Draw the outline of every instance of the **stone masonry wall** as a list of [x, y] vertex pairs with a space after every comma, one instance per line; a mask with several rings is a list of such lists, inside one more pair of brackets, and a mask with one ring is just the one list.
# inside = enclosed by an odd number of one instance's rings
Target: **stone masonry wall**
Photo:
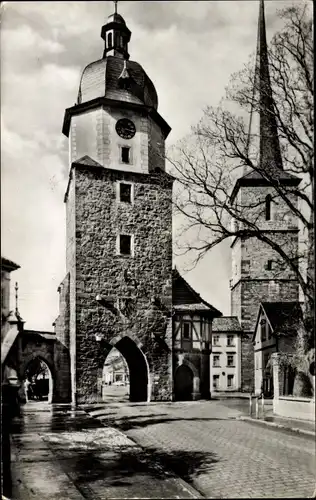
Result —
[[[76, 264], [75, 301], [70, 307], [75, 307], [75, 314], [76, 370], [76, 402], [97, 401], [97, 378], [111, 345], [127, 335], [138, 344], [145, 356], [149, 366], [149, 383], [157, 382], [152, 392], [152, 399], [172, 400], [171, 358], [172, 342], [172, 331], [167, 328], [161, 310], [170, 313], [172, 304], [172, 208], [170, 202], [172, 184], [166, 175], [147, 175], [108, 170], [77, 167], [75, 175], [76, 202], [75, 206], [76, 216], [75, 232], [76, 236]], [[119, 299], [126, 299], [129, 305], [129, 312], [123, 316], [114, 314], [95, 301], [98, 294], [109, 299], [116, 308]], [[132, 204], [122, 203], [117, 200], [117, 182], [121, 179], [134, 184], [134, 200]], [[120, 233], [134, 235], [134, 257], [117, 254], [117, 238]], [[150, 317], [146, 316], [154, 300], [158, 300], [160, 306], [153, 309]], [[99, 343], [95, 340], [95, 333], [102, 333], [106, 342]], [[155, 330], [153, 335], [152, 324]]]
[[[243, 390], [252, 390], [254, 377], [254, 355], [252, 343], [252, 336], [260, 302], [294, 301], [299, 299], [299, 288], [295, 275], [276, 252], [267, 244], [255, 238], [250, 238], [234, 243], [232, 250], [233, 258], [233, 279], [231, 285], [231, 314], [239, 317], [243, 331], [241, 339], [241, 372]], [[241, 188], [238, 197], [239, 208], [243, 210], [247, 219], [252, 221], [285, 251], [288, 257], [295, 258], [298, 252], [298, 222], [284, 201], [277, 196], [273, 186], [248, 186]], [[271, 213], [271, 220], [265, 220], [265, 198], [268, 194], [272, 196]], [[297, 199], [293, 196], [291, 201], [296, 207]], [[272, 261], [272, 269], [269, 269], [268, 261]], [[235, 261], [240, 258], [240, 262]]]
[[59, 295], [59, 315], [55, 322], [55, 329], [56, 337], [62, 344], [68, 348], [70, 344], [69, 333], [69, 321], [70, 317], [69, 296], [69, 289], [70, 277], [68, 272], [64, 279], [60, 285], [58, 289]]
[[76, 382], [76, 213], [75, 184], [75, 177], [76, 173], [73, 168], [70, 173], [69, 188], [66, 203], [66, 269], [69, 274], [69, 329], [70, 351], [70, 364], [71, 376], [72, 402], [75, 402]]

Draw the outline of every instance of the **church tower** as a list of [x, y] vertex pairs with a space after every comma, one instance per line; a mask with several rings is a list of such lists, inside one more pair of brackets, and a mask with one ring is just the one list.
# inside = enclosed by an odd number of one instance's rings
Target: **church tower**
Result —
[[[265, 237], [281, 246], [286, 255], [294, 259], [298, 256], [298, 220], [282, 197], [282, 192], [295, 190], [301, 180], [284, 170], [275, 115], [269, 71], [268, 55], [264, 11], [264, 1], [260, 0], [257, 57], [257, 80], [259, 96], [259, 113], [260, 125], [259, 138], [260, 144], [258, 168], [244, 173], [237, 181], [232, 193], [231, 202], [241, 214], [258, 229], [263, 239], [240, 237], [235, 237], [232, 244], [231, 314], [239, 318], [243, 330], [241, 360], [241, 376], [242, 390], [249, 391], [253, 388], [254, 372], [254, 359], [252, 339], [257, 314], [260, 302], [297, 301], [299, 296], [298, 282], [294, 274], [272, 247], [263, 241]], [[297, 207], [297, 195], [286, 193], [293, 206]], [[244, 229], [243, 223], [234, 221], [240, 229]]]
[[172, 292], [172, 177], [165, 172], [164, 148], [165, 140], [171, 129], [158, 112], [158, 100], [155, 87], [139, 63], [129, 60], [129, 42], [132, 35], [122, 16], [116, 12], [110, 16], [100, 32], [105, 45], [102, 58], [90, 64], [83, 70], [76, 104], [65, 111], [63, 132], [69, 139], [70, 170], [68, 187], [65, 196], [67, 224], [67, 244], [66, 255], [69, 320], [69, 334], [65, 341], [70, 350], [72, 403], [101, 401], [102, 370], [107, 356], [114, 345], [127, 361], [130, 378], [130, 399], [134, 401], [172, 400], [172, 330], [171, 326]]

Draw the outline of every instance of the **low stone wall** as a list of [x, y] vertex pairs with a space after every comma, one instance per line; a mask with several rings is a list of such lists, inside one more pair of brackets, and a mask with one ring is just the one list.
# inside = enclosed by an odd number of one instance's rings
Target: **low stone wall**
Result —
[[277, 415], [284, 417], [311, 421], [315, 421], [315, 399], [303, 398], [299, 398], [291, 396], [279, 396], [279, 399], [274, 398], [273, 405], [273, 412]]

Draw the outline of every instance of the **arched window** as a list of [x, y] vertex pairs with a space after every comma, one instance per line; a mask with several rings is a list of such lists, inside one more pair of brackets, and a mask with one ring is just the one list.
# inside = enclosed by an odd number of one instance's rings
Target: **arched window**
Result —
[[113, 44], [113, 40], [112, 33], [109, 33], [108, 36], [108, 48], [111, 48]]
[[268, 194], [265, 199], [265, 219], [267, 220], [271, 220], [271, 206], [272, 198], [270, 194]]

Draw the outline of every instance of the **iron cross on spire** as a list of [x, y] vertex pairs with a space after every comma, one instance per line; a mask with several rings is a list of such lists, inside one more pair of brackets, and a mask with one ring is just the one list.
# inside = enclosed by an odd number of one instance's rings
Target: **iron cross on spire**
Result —
[[117, 8], [118, 0], [113, 0], [114, 2], [115, 10], [115, 14], [117, 14]]
[[15, 299], [16, 305], [15, 310], [17, 314], [18, 312], [18, 284], [16, 281], [15, 286]]

